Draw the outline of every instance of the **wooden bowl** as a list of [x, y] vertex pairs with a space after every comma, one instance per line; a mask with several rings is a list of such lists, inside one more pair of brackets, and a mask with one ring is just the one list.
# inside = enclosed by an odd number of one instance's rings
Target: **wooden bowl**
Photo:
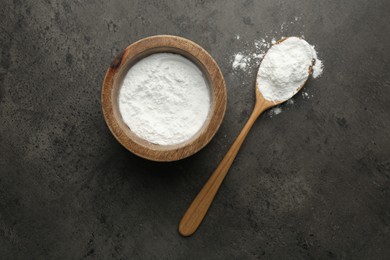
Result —
[[[203, 48], [191, 41], [180, 37], [167, 35], [159, 35], [142, 39], [130, 45], [119, 55], [114, 60], [108, 69], [105, 76], [102, 88], [102, 94], [101, 98], [104, 117], [109, 128], [116, 139], [127, 149], [137, 155], [146, 159], [157, 161], [173, 161], [182, 159], [194, 154], [204, 147], [210, 141], [217, 131], [223, 119], [226, 108], [226, 85], [222, 74], [217, 64], [214, 60]], [[151, 143], [141, 138], [132, 132], [128, 126], [123, 121], [119, 111], [118, 100], [118, 95], [120, 87], [127, 72], [136, 62], [149, 55], [164, 52], [179, 54], [190, 60], [197, 65], [204, 74], [210, 88], [210, 97], [211, 102], [209, 114], [202, 128], [190, 139], [182, 143], [173, 145], [160, 145]]]

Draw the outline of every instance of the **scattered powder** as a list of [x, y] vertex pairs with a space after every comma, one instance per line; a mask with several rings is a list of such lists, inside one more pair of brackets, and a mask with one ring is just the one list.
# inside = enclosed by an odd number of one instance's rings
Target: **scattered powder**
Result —
[[[233, 61], [232, 66], [235, 71], [241, 70], [246, 72], [248, 69], [252, 69], [259, 66], [261, 60], [264, 58], [265, 54], [270, 47], [278, 41], [273, 37], [269, 42], [263, 38], [259, 40], [255, 40], [253, 44], [255, 48], [245, 49], [237, 53], [233, 57]], [[322, 61], [318, 59], [316, 51], [314, 50], [314, 46], [312, 46], [314, 51], [313, 53], [315, 62], [313, 66], [313, 72], [312, 74], [313, 78], [317, 78], [321, 76], [323, 69], [323, 65]], [[300, 38], [304, 39], [303, 34]], [[281, 39], [285, 38], [283, 35]], [[248, 45], [248, 43], [245, 44]]]
[[302, 97], [305, 99], [309, 99], [315, 96], [313, 95], [311, 95], [307, 92], [303, 91], [302, 93]]
[[210, 107], [210, 93], [209, 88], [203, 74], [197, 66], [187, 59], [180, 55], [168, 53], [157, 53], [149, 56], [141, 60], [132, 66], [125, 77], [119, 93], [119, 110], [126, 125], [138, 136], [152, 143], [163, 145], [171, 145], [183, 142], [191, 138], [200, 130], [207, 118]]
[[[303, 29], [305, 27], [302, 23], [301, 17], [295, 16], [289, 21], [280, 23], [280, 31], [272, 31], [265, 33], [263, 37], [253, 42], [247, 42], [240, 40], [240, 41], [244, 47], [237, 53], [235, 53], [231, 59], [233, 70], [236, 72], [242, 71], [246, 72], [255, 70], [259, 66], [261, 59], [263, 59], [266, 52], [272, 45], [276, 43], [276, 39], [282, 39], [286, 37], [282, 34], [286, 34], [290, 31], [299, 32], [299, 28]], [[312, 76], [316, 78], [320, 76], [323, 69], [322, 62], [316, 58], [317, 62], [313, 66], [313, 72]], [[305, 38], [302, 31], [299, 33], [294, 33], [298, 36], [303, 39]], [[242, 38], [238, 33], [235, 37], [237, 40]]]
[[235, 69], [239, 68], [244, 70], [248, 65], [250, 61], [250, 57], [249, 56], [245, 56], [241, 53], [237, 53], [234, 58], [233, 64], [233, 68]]
[[322, 61], [317, 58], [317, 54], [315, 51], [315, 62], [313, 66], [313, 70], [312, 75], [314, 78], [318, 78], [322, 74], [323, 70], [323, 65]]
[[[280, 38], [282, 39], [286, 37], [280, 35], [287, 33], [292, 29], [297, 32], [297, 28], [303, 28], [305, 27], [300, 17], [295, 16], [292, 21], [288, 22], [283, 22], [280, 26], [280, 32], [274, 31], [264, 35], [264, 37], [254, 41], [253, 43], [243, 41], [244, 47], [241, 51], [233, 55], [232, 66], [235, 72], [242, 71], [247, 72], [248, 70], [252, 71], [255, 69], [257, 69], [261, 61], [264, 57], [267, 51], [271, 46], [277, 42], [276, 39]], [[323, 67], [323, 62], [318, 59], [314, 46], [310, 46], [313, 63], [312, 64], [312, 77], [317, 78], [322, 75]], [[281, 113], [286, 106], [294, 105], [294, 100], [290, 98], [285, 104], [276, 107], [272, 109], [268, 112], [269, 116], [272, 117]], [[302, 92], [303, 99], [308, 99], [313, 96], [306, 92]], [[298, 34], [301, 39], [305, 39], [303, 32]], [[238, 34], [235, 39], [239, 39]], [[307, 72], [304, 76], [307, 77]]]
[[[259, 88], [265, 99], [272, 101], [281, 101], [287, 100], [297, 93], [300, 88], [305, 82], [309, 75], [309, 67], [313, 65], [313, 61], [317, 63], [317, 55], [314, 47], [310, 45], [303, 39], [296, 37], [290, 37], [280, 43], [273, 45], [267, 53], [262, 61], [258, 71], [257, 80]], [[319, 69], [321, 71], [316, 71], [316, 76], [320, 75], [322, 71], [322, 66], [313, 68], [313, 76], [315, 69]]]
[[282, 111], [283, 110], [279, 107], [275, 107], [277, 108], [274, 108], [274, 114], [277, 115], [281, 113]]
[[283, 108], [284, 108], [294, 105], [294, 101], [293, 99], [289, 99], [286, 103], [280, 105], [273, 108], [269, 110], [268, 114], [272, 119], [272, 117], [280, 114], [283, 110]]
[[252, 67], [257, 66], [260, 64], [260, 60], [264, 57], [267, 48], [268, 49], [271, 45], [271, 43], [267, 42], [263, 39], [261, 40], [256, 40], [254, 43], [255, 48], [255, 52], [251, 52], [245, 51], [239, 52], [234, 55], [233, 60], [232, 66], [235, 71], [240, 70], [245, 71], [250, 68], [254, 68]]
[[265, 53], [257, 53], [259, 54], [253, 53], [252, 56], [254, 59], [262, 59], [264, 57]]
[[269, 113], [270, 117], [280, 114], [282, 111], [283, 110], [279, 107], [275, 107], [271, 109]]

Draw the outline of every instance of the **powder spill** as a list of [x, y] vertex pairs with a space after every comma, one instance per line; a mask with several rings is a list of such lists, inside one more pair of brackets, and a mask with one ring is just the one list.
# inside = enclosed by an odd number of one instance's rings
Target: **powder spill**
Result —
[[250, 57], [244, 55], [240, 53], [237, 53], [234, 58], [233, 64], [233, 68], [235, 69], [239, 68], [241, 69], [245, 69], [248, 65], [250, 61]]
[[270, 117], [272, 117], [281, 113], [282, 111], [283, 110], [279, 107], [274, 107], [276, 108], [272, 108], [269, 113]]
[[317, 58], [317, 54], [315, 52], [315, 62], [313, 66], [313, 72], [312, 74], [313, 78], [317, 78], [322, 75], [323, 69], [323, 65], [322, 61]]
[[141, 60], [131, 67], [125, 77], [119, 93], [119, 110], [126, 125], [138, 136], [152, 143], [163, 145], [171, 145], [178, 144], [187, 140], [194, 136], [202, 127], [207, 118], [210, 107], [210, 93], [209, 88], [203, 74], [197, 66], [187, 59], [180, 55], [169, 53], [157, 53], [149, 56]]
[[[251, 50], [244, 50], [235, 54], [233, 57], [233, 61], [232, 66], [235, 71], [239, 70], [246, 71], [249, 69], [256, 67], [260, 64], [261, 59], [263, 59], [267, 51], [271, 46], [277, 42], [274, 37], [273, 39], [272, 37], [271, 42], [267, 42], [265, 38], [258, 40], [254, 40], [254, 52], [252, 47]], [[323, 71], [323, 62], [317, 57], [317, 53], [315, 50], [314, 46], [310, 46], [313, 48], [313, 53], [315, 62], [313, 66], [313, 70], [312, 77], [316, 78], [320, 77]], [[304, 40], [304, 35], [300, 37]]]
[[268, 115], [272, 118], [274, 116], [278, 115], [282, 112], [284, 108], [288, 108], [290, 106], [294, 105], [294, 101], [293, 99], [289, 99], [288, 101], [283, 104], [276, 107], [270, 109], [268, 113]]
[[262, 40], [264, 41], [255, 41], [254, 44], [256, 51], [252, 53], [249, 53], [245, 51], [236, 53], [233, 58], [233, 61], [232, 66], [235, 71], [240, 70], [245, 71], [249, 68], [254, 66], [252, 65], [258, 66], [260, 62], [260, 61], [264, 56], [267, 48], [268, 49], [271, 45], [272, 44], [266, 42], [263, 38]]
[[[246, 46], [237, 53], [233, 54], [231, 61], [234, 72], [238, 72], [241, 71], [245, 72], [250, 71], [255, 69], [259, 66], [261, 59], [263, 59], [268, 49], [278, 40], [275, 39], [281, 39], [285, 38], [282, 34], [286, 34], [290, 31], [294, 31], [296, 32], [305, 27], [301, 17], [294, 16], [291, 21], [283, 22], [280, 25], [280, 31], [272, 31], [266, 34], [261, 38], [253, 42], [253, 43], [240, 40]], [[315, 57], [316, 61], [313, 66], [313, 70], [312, 77], [316, 78], [320, 77], [323, 69], [323, 64], [321, 60], [320, 61], [316, 55]], [[303, 31], [299, 32], [301, 33], [296, 33], [300, 38], [304, 39]], [[240, 39], [238, 33], [235, 38]]]
[[[317, 63], [317, 55], [313, 47], [304, 40], [297, 37], [289, 37], [278, 44], [273, 45], [268, 51], [261, 63], [258, 73], [257, 80], [259, 88], [264, 98], [270, 101], [283, 101], [289, 99], [298, 92], [300, 88], [306, 81], [309, 75], [309, 69], [313, 64], [313, 60]], [[320, 75], [322, 72], [316, 72], [316, 75]], [[313, 74], [315, 68], [313, 68]]]
[[311, 95], [307, 92], [303, 91], [302, 93], [302, 97], [305, 99], [309, 99], [315, 96], [313, 95]]

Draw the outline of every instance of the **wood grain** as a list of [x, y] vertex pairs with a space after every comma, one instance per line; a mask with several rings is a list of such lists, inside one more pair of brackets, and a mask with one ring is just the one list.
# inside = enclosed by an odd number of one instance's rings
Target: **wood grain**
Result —
[[[107, 71], [103, 82], [101, 99], [104, 117], [109, 128], [116, 139], [127, 149], [137, 155], [146, 159], [157, 161], [173, 161], [185, 158], [195, 153], [204, 147], [212, 138], [219, 128], [225, 114], [227, 98], [225, 81], [221, 72], [217, 64], [211, 56], [203, 48], [191, 41], [177, 36], [165, 35], [157, 35], [140, 40], [127, 47], [121, 54], [116, 57]], [[198, 133], [189, 140], [181, 144], [164, 146], [151, 143], [139, 137], [133, 133], [123, 121], [118, 109], [118, 92], [125, 76], [130, 67], [143, 58], [149, 55], [161, 52], [167, 52], [179, 54], [187, 58], [196, 64], [204, 74], [210, 87], [211, 101], [211, 106], [209, 114], [204, 125]]]
[[272, 102], [264, 99], [260, 92], [258, 87], [256, 85], [256, 104], [250, 117], [242, 130], [223, 159], [209, 179], [195, 198], [183, 216], [179, 224], [179, 233], [184, 236], [190, 236], [196, 231], [206, 214], [219, 189], [219, 188], [227, 174], [241, 146], [254, 123], [259, 116], [266, 110], [282, 102]]

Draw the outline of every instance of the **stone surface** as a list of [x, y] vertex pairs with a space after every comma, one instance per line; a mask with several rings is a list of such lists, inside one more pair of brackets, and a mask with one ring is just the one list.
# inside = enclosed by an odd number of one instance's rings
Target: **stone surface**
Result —
[[[390, 1], [253, 1], [150, 1], [37, 1], [3, 0], [0, 10], [0, 252], [1, 259], [315, 259], [385, 259], [390, 257], [390, 30]], [[103, 119], [100, 104], [101, 85], [106, 69], [117, 53], [136, 40], [155, 34], [173, 34], [189, 38], [204, 47], [218, 62], [227, 82], [228, 98], [227, 113], [219, 132], [206, 148], [190, 158], [175, 163], [156, 163], [137, 158], [119, 145], [111, 135]], [[233, 55], [243, 50], [255, 51], [253, 42], [259, 38], [302, 34], [316, 47], [325, 64], [324, 76], [308, 83], [304, 90], [310, 97], [295, 96], [293, 105], [282, 106], [282, 113], [272, 116], [268, 112], [254, 125], [202, 226], [192, 238], [183, 238], [178, 235], [177, 225], [187, 207], [222, 158], [249, 116], [254, 103], [254, 82], [257, 67], [252, 66], [245, 71], [232, 69]]]

